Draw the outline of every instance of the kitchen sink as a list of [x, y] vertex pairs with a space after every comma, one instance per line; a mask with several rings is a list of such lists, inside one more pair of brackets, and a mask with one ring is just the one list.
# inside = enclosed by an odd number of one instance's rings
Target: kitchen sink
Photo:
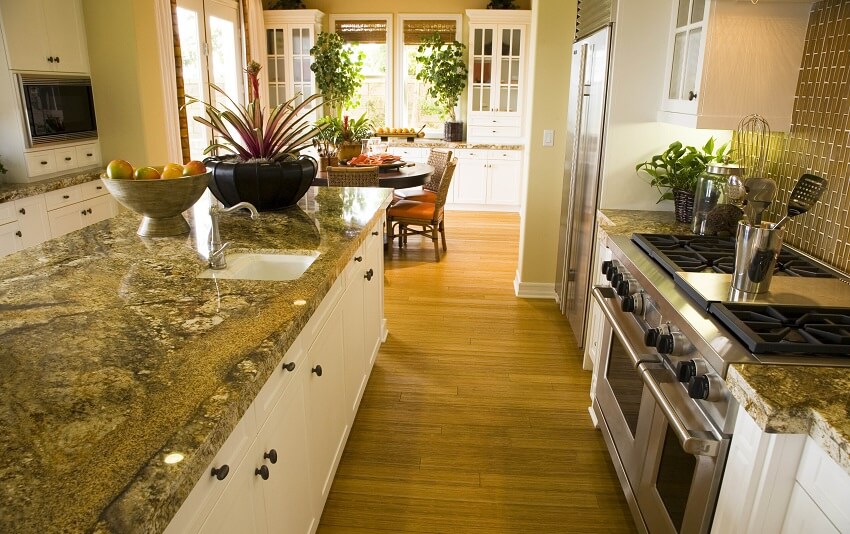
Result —
[[307, 254], [261, 253], [237, 253], [226, 255], [227, 268], [221, 269], [206, 269], [198, 275], [202, 278], [279, 281], [293, 280], [299, 278], [319, 256], [318, 251]]

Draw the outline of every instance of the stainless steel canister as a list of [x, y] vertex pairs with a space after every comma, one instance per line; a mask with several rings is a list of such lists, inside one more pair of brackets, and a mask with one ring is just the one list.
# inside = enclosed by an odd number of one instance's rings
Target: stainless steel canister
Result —
[[759, 226], [753, 226], [744, 221], [739, 221], [737, 231], [735, 266], [732, 281], [733, 289], [749, 293], [764, 293], [768, 291], [777, 258], [782, 245], [783, 235], [783, 229], [772, 229], [770, 223], [764, 223]]

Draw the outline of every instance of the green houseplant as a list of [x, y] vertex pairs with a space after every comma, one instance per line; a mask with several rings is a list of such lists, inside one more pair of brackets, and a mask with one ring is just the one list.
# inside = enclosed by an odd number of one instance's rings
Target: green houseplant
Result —
[[441, 116], [447, 120], [443, 136], [446, 141], [460, 141], [462, 137], [462, 124], [456, 120], [456, 110], [459, 98], [466, 86], [468, 69], [463, 57], [466, 46], [458, 41], [444, 42], [438, 32], [424, 38], [418, 47], [414, 59], [417, 65], [416, 79], [424, 82], [428, 85], [427, 94], [435, 99], [441, 110]]
[[250, 101], [246, 107], [234, 101], [217, 85], [209, 85], [227, 102], [226, 106], [217, 107], [187, 95], [187, 105], [200, 102], [204, 107], [206, 116], [194, 116], [195, 120], [212, 129], [214, 137], [204, 154], [217, 153], [204, 161], [212, 175], [209, 186], [214, 195], [228, 207], [242, 201], [252, 202], [259, 210], [280, 209], [295, 204], [308, 190], [317, 172], [317, 162], [311, 158], [300, 155], [300, 151], [310, 146], [313, 138], [321, 132], [322, 127], [312, 124], [309, 119], [311, 112], [321, 106], [319, 95], [312, 95], [296, 103], [301, 94], [275, 107], [266, 114], [260, 104], [258, 94], [260, 65], [252, 61], [245, 70], [248, 76]]
[[346, 44], [342, 37], [335, 33], [321, 32], [310, 52], [314, 59], [310, 67], [315, 76], [316, 85], [321, 92], [328, 107], [328, 114], [341, 117], [344, 108], [356, 106], [357, 91], [365, 78], [361, 72], [364, 56], [362, 52], [356, 54], [350, 45]]
[[642, 172], [650, 178], [650, 185], [656, 188], [661, 194], [657, 202], [668, 200], [674, 200], [676, 217], [679, 222], [690, 223], [693, 215], [693, 200], [699, 176], [704, 172], [708, 164], [714, 161], [721, 161], [727, 154], [728, 142], [715, 149], [715, 140], [712, 136], [701, 149], [686, 145], [678, 141], [674, 141], [661, 153], [652, 156], [650, 160], [637, 164], [635, 169], [638, 173]]
[[5, 174], [8, 172], [7, 170], [2, 163], [2, 161], [0, 161], [0, 174]]

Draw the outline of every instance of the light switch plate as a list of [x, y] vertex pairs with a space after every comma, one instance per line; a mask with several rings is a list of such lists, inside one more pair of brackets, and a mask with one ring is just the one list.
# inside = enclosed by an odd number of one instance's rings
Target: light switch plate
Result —
[[552, 147], [554, 144], [554, 130], [543, 130], [543, 147]]

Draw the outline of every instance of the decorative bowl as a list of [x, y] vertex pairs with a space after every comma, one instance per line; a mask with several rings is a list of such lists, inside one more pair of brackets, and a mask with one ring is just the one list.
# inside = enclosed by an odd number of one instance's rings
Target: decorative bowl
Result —
[[136, 234], [145, 237], [162, 237], [188, 234], [191, 228], [181, 213], [196, 203], [206, 189], [210, 179], [210, 172], [199, 175], [169, 179], [141, 180], [131, 180], [111, 179], [104, 176], [100, 178], [108, 190], [120, 204], [144, 216]]

